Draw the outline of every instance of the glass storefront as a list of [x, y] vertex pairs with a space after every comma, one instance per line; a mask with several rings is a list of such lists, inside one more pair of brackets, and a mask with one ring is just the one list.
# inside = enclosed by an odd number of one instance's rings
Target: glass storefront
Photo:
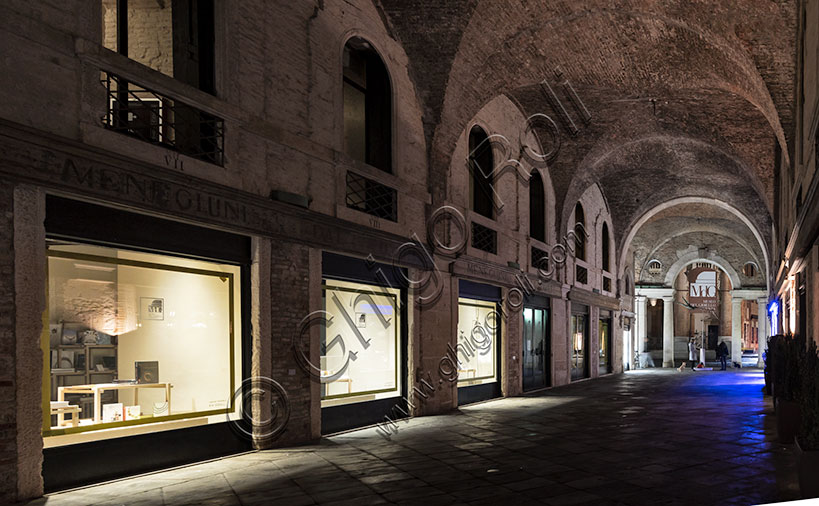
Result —
[[404, 359], [400, 343], [400, 331], [399, 290], [367, 284], [326, 279], [323, 287], [324, 309], [335, 323], [322, 328], [321, 345], [322, 407], [336, 406], [401, 396], [400, 365]]
[[523, 389], [527, 391], [545, 387], [549, 385], [550, 377], [549, 367], [551, 346], [548, 336], [548, 309], [533, 307], [524, 307], [523, 312]]
[[571, 380], [576, 380], [589, 377], [588, 350], [588, 313], [584, 314], [574, 313], [571, 318], [572, 327], [571, 342]]
[[599, 375], [607, 374], [611, 372], [611, 341], [611, 315], [610, 311], [604, 310], [600, 310], [599, 324], [598, 329], [599, 346], [598, 351], [598, 359]]
[[464, 298], [459, 298], [458, 343], [455, 351], [457, 356], [458, 372], [458, 386], [463, 387], [498, 382], [497, 336], [500, 322], [497, 318], [496, 304], [489, 302]]
[[53, 240], [47, 243], [48, 265], [48, 325], [43, 336], [44, 363], [43, 384], [44, 438], [46, 447], [142, 433], [147, 423], [152, 431], [180, 426], [180, 421], [195, 419], [197, 425], [235, 420], [241, 399], [233, 396], [241, 381], [240, 266], [207, 261]]

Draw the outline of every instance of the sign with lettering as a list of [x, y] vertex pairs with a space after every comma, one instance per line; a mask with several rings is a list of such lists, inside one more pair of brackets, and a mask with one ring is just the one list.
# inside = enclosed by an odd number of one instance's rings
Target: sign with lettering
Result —
[[688, 299], [689, 303], [697, 308], [695, 311], [707, 312], [716, 311], [718, 300], [718, 292], [716, 282], [717, 276], [717, 272], [710, 268], [702, 267], [691, 270], [687, 275], [689, 283], [689, 290]]

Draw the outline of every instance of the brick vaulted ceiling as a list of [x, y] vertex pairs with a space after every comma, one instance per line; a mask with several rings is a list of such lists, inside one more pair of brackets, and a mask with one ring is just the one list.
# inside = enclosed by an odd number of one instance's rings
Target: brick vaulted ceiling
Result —
[[[447, 200], [446, 175], [455, 141], [481, 107], [500, 94], [510, 97], [526, 115], [540, 112], [559, 118], [539, 83], [545, 80], [561, 95], [561, 83], [568, 80], [591, 114], [591, 121], [574, 137], [563, 132], [560, 151], [549, 167], [557, 198], [554, 211], [560, 224], [586, 187], [598, 181], [610, 206], [617, 248], [639, 218], [655, 206], [675, 198], [695, 196], [712, 197], [728, 202], [755, 223], [765, 242], [770, 245], [774, 188], [775, 142], [782, 147], [787, 161], [792, 151], [795, 88], [797, 4], [794, 0], [740, 0], [729, 2], [697, 0], [500, 0], [374, 0], [393, 36], [401, 42], [409, 57], [411, 71], [423, 109], [431, 169], [430, 186], [435, 202]], [[539, 132], [541, 140], [552, 138], [547, 132]]]

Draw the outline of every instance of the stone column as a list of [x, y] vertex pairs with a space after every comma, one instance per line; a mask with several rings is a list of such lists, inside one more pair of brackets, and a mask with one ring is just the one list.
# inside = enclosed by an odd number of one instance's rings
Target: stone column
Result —
[[758, 367], [764, 368], [763, 354], [767, 349], [768, 327], [767, 297], [761, 297], [757, 299], [758, 309]]
[[673, 295], [662, 295], [663, 305], [663, 367], [674, 367], [674, 336]]
[[638, 353], [643, 353], [645, 346], [645, 340], [647, 336], [647, 297], [639, 294], [636, 298], [636, 336], [637, 344], [636, 349]]
[[742, 354], [742, 317], [741, 308], [742, 298], [733, 294], [731, 305], [732, 310], [731, 317], [732, 338], [731, 351], [731, 358], [732, 362], [736, 362], [741, 364]]

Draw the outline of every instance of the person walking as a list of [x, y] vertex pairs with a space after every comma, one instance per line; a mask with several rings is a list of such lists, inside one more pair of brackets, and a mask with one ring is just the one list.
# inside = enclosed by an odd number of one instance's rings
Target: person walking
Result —
[[721, 366], [721, 370], [723, 371], [727, 369], [727, 357], [729, 353], [727, 346], [723, 340], [717, 347], [717, 354], [720, 360]]
[[688, 344], [689, 352], [689, 360], [691, 361], [691, 365], [692, 371], [695, 370], [698, 361], [696, 345], [693, 338], [690, 339]]

